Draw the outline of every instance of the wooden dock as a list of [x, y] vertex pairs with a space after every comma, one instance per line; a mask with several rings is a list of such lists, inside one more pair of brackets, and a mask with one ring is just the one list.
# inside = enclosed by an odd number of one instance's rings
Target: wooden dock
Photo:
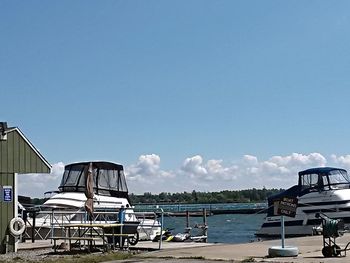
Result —
[[[241, 209], [222, 209], [206, 210], [206, 216], [218, 215], [225, 214], [251, 214], [266, 213], [266, 209], [264, 208], [245, 208]], [[188, 211], [164, 212], [164, 216], [177, 217], [186, 217], [188, 212], [190, 217], [203, 217], [203, 211], [201, 210], [199, 211]]]
[[211, 210], [210, 213], [214, 215], [223, 214], [251, 214], [266, 213], [267, 210], [264, 208], [244, 208], [242, 209], [225, 209], [215, 210]]
[[[166, 212], [165, 211], [164, 216], [177, 217], [184, 217], [188, 216], [193, 217], [203, 217], [203, 211], [188, 211], [188, 215], [187, 212], [187, 211], [183, 212]], [[210, 216], [213, 214], [209, 211], [206, 211], [206, 216]]]

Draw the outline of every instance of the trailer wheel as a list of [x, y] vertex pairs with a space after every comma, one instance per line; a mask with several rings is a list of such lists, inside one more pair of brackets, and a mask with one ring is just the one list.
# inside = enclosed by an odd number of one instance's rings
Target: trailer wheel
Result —
[[139, 234], [137, 231], [133, 236], [128, 238], [128, 240], [129, 244], [134, 246], [135, 245], [138, 243], [139, 239]]
[[322, 252], [323, 256], [329, 258], [327, 257], [332, 257], [333, 255], [333, 248], [330, 246], [325, 246], [324, 248], [323, 246]]

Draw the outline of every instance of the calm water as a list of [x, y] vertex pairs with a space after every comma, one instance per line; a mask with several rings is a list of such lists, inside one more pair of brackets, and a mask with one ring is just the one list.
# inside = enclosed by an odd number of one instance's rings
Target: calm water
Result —
[[[262, 224], [265, 216], [264, 214], [247, 215], [237, 214], [229, 214], [225, 215], [216, 215], [207, 217], [208, 225], [208, 242], [215, 243], [213, 242], [224, 243], [244, 243], [256, 240], [255, 234]], [[186, 217], [164, 217], [164, 224], [165, 228], [173, 229], [171, 233], [183, 233], [186, 226]], [[204, 220], [200, 217], [190, 217], [190, 225], [192, 229], [195, 224], [202, 224]], [[198, 229], [193, 229], [192, 233], [195, 234]]]
[[[225, 214], [221, 215], [207, 216], [208, 230], [208, 242], [215, 243], [213, 242], [222, 243], [244, 243], [256, 240], [255, 234], [258, 229], [260, 229], [266, 215], [264, 214]], [[205, 207], [207, 210], [226, 209], [258, 208], [267, 208], [265, 203], [254, 204], [250, 203], [235, 203], [233, 204], [197, 204], [175, 205], [164, 205], [158, 206], [168, 212], [193, 211], [197, 211]], [[186, 217], [164, 217], [164, 227], [172, 230], [172, 234], [183, 233], [186, 226]], [[203, 224], [203, 217], [190, 217], [190, 226], [192, 227], [192, 234], [200, 234], [199, 229], [193, 228], [197, 224]], [[153, 206], [143, 206], [137, 206], [138, 209], [145, 209], [149, 211]]]

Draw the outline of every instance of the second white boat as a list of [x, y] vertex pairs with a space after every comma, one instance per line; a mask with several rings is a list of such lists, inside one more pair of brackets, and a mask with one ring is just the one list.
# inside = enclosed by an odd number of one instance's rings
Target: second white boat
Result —
[[284, 197], [298, 198], [298, 205], [295, 218], [285, 217], [285, 236], [302, 236], [315, 234], [315, 230], [321, 225], [321, 219], [315, 217], [316, 213], [322, 213], [326, 215], [330, 218], [338, 219], [342, 219], [347, 227], [350, 223], [350, 179], [346, 170], [338, 168], [326, 167], [314, 168], [299, 172], [299, 179], [298, 184], [281, 193], [275, 195], [268, 198], [268, 209], [266, 218], [260, 230], [255, 234], [260, 237], [273, 237], [280, 236], [281, 230], [281, 217], [275, 215], [274, 206], [274, 202], [280, 200]]

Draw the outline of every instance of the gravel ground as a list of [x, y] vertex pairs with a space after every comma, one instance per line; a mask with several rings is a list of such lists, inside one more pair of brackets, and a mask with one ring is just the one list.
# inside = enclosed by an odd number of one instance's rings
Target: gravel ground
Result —
[[[0, 254], [0, 262], [40, 262], [44, 260], [51, 260], [55, 262], [58, 262], [64, 258], [71, 258], [75, 256], [82, 255], [87, 255], [87, 252], [77, 252], [73, 254], [72, 253], [64, 252], [53, 253], [51, 249], [34, 249], [30, 250], [20, 250], [16, 253]], [[162, 258], [141, 258], [136, 255], [140, 252], [131, 251], [134, 255], [131, 259], [121, 260], [107, 261], [110, 263], [114, 262], [119, 263], [139, 263], [143, 262], [148, 263], [159, 263], [163, 262], [170, 263], [217, 263], [218, 261], [199, 259], [194, 259], [188, 258], [184, 259]], [[93, 254], [97, 255], [101, 254], [101, 252], [96, 252]], [[128, 251], [124, 253], [129, 253]]]
[[225, 262], [223, 263], [234, 262], [232, 261], [219, 261], [196, 259], [177, 259], [165, 258], [167, 259], [161, 258], [132, 258], [132, 259], [117, 261], [109, 261], [108, 263], [153, 263], [159, 263], [163, 262], [170, 263], [216, 263]]
[[[51, 249], [34, 249], [32, 250], [20, 250], [16, 253], [14, 253], [0, 254], [0, 262], [9, 262], [22, 259], [22, 260], [35, 261], [40, 261], [44, 259], [50, 258], [54, 258], [54, 256], [50, 255]], [[59, 258], [58, 254], [55, 257]]]
[[[58, 262], [64, 258], [68, 258], [81, 257], [89, 255], [102, 255], [102, 251], [91, 253], [87, 251], [81, 251], [79, 250], [71, 252], [67, 251], [62, 251], [54, 253], [52, 249], [33, 249], [31, 250], [20, 250], [16, 253], [0, 254], [0, 262], [12, 262], [16, 261], [25, 262], [41, 262], [44, 260], [50, 260]], [[126, 251], [124, 252], [118, 252], [121, 253], [130, 253]], [[130, 252], [136, 254], [135, 252]]]

